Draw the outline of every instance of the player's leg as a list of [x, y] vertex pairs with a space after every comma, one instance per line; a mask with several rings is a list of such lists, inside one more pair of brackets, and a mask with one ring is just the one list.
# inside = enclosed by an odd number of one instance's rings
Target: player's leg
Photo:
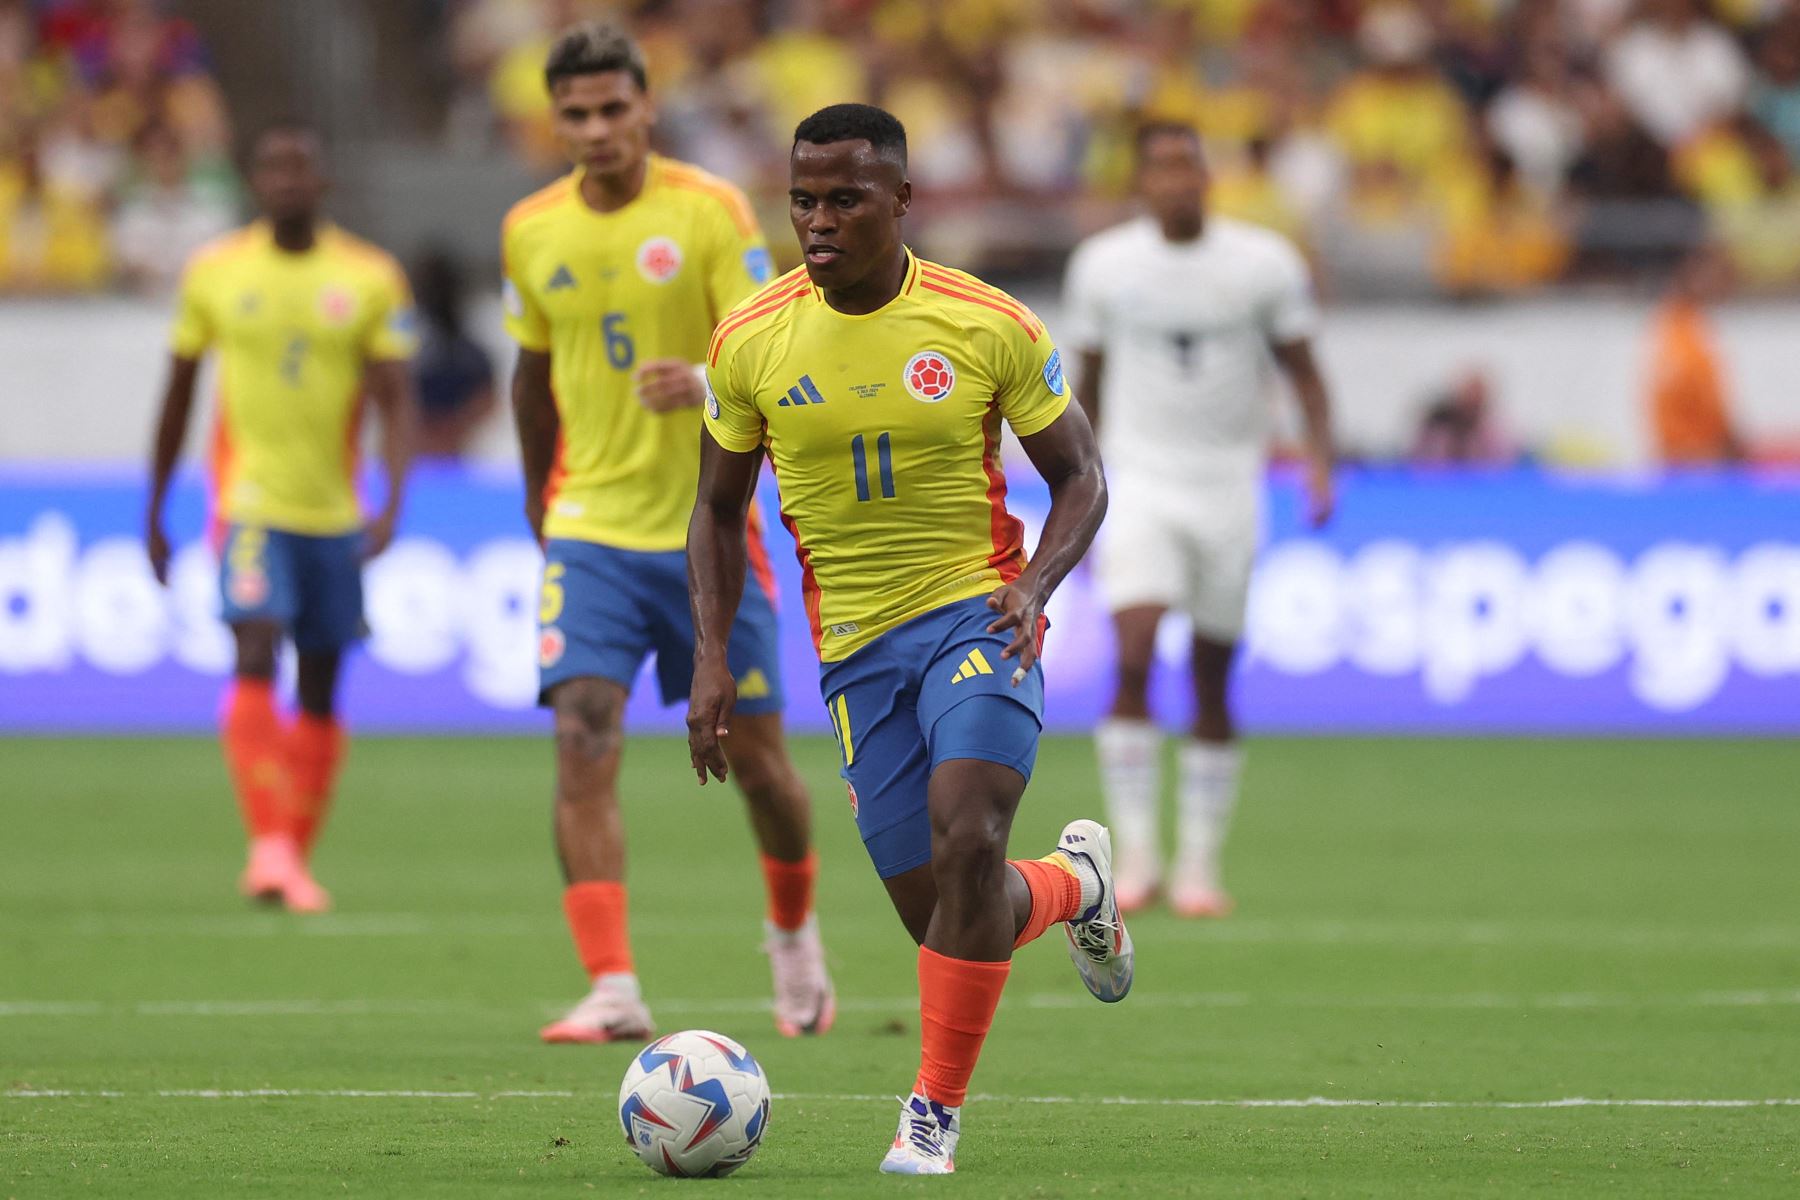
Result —
[[1190, 738], [1180, 748], [1178, 795], [1178, 849], [1172, 872], [1171, 904], [1181, 915], [1197, 917], [1224, 916], [1233, 904], [1223, 887], [1220, 863], [1223, 846], [1237, 798], [1242, 759], [1230, 706], [1230, 678], [1236, 645], [1198, 634], [1193, 641], [1193, 677], [1197, 712]]
[[826, 965], [814, 904], [817, 858], [812, 846], [810, 799], [787, 751], [780, 713], [768, 712], [734, 716], [732, 730], [723, 747], [734, 780], [745, 799], [752, 829], [757, 842], [767, 896], [764, 948], [770, 959], [774, 988], [774, 1017], [779, 1032], [788, 1037], [828, 1032], [836, 1017], [835, 992]]
[[293, 538], [297, 575], [298, 606], [292, 627], [297, 654], [297, 711], [284, 733], [292, 791], [289, 830], [298, 849], [301, 865], [283, 894], [290, 911], [319, 912], [329, 908], [330, 898], [311, 876], [309, 862], [313, 847], [325, 820], [345, 751], [346, 738], [337, 714], [337, 691], [344, 651], [363, 636], [362, 536], [354, 533], [333, 537]]
[[[770, 597], [772, 584], [752, 542], [752, 567], [728, 641], [727, 660], [739, 691], [731, 731], [722, 746], [734, 782], [744, 798], [759, 854], [767, 896], [764, 943], [773, 976], [775, 1025], [784, 1036], [827, 1032], [835, 1018], [836, 1002], [812, 905], [818, 864], [811, 840], [811, 800], [788, 753], [781, 717], [784, 702], [777, 617]], [[665, 602], [657, 607], [663, 615], [655, 627], [659, 681], [666, 703], [687, 697], [695, 642], [688, 602], [685, 554], [656, 556]]]
[[1152, 900], [1161, 879], [1160, 822], [1163, 736], [1149, 707], [1149, 689], [1161, 616], [1182, 596], [1189, 562], [1165, 499], [1123, 480], [1116, 490], [1094, 559], [1097, 581], [1113, 620], [1117, 658], [1113, 702], [1108, 715], [1096, 730], [1096, 749], [1108, 819], [1115, 840], [1120, 904], [1128, 912]]
[[1161, 875], [1160, 825], [1163, 737], [1149, 710], [1148, 692], [1158, 629], [1166, 609], [1160, 605], [1135, 605], [1113, 613], [1117, 659], [1114, 698], [1109, 714], [1096, 731], [1096, 748], [1108, 818], [1116, 844], [1120, 908], [1127, 912], [1139, 910], [1154, 897]]
[[625, 866], [625, 837], [617, 787], [623, 747], [622, 714], [628, 694], [624, 686], [609, 679], [586, 677], [559, 682], [547, 696], [554, 713], [555, 765], [554, 836], [565, 883], [564, 911], [581, 963], [593, 985], [588, 996], [563, 1018], [542, 1030], [544, 1041], [562, 1043], [599, 1043], [617, 1040], [644, 1040], [654, 1033], [650, 1016], [642, 1001], [630, 947]]
[[223, 543], [220, 566], [222, 618], [233, 631], [236, 667], [221, 710], [220, 733], [222, 749], [249, 841], [248, 861], [239, 886], [246, 895], [268, 902], [279, 902], [283, 887], [298, 865], [298, 855], [285, 826], [292, 796], [274, 690], [277, 656], [285, 629], [290, 625], [296, 605], [294, 573], [282, 535], [252, 526], [231, 526]]
[[[927, 795], [931, 883], [936, 899], [918, 954], [921, 1007], [921, 1066], [883, 1171], [934, 1174], [952, 1171], [962, 1103], [1006, 980], [1013, 951], [1065, 921], [1089, 986], [1104, 999], [1119, 999], [1130, 986], [1131, 953], [1112, 893], [1110, 845], [1104, 828], [1088, 820], [1066, 826], [1061, 844], [1043, 859], [1008, 861], [1006, 850], [1013, 818], [1035, 763], [1043, 700], [1043, 673], [1035, 667], [1015, 689], [1007, 672], [993, 670], [1002, 644], [985, 632], [984, 605], [978, 605], [953, 626], [924, 673], [917, 706], [931, 765]], [[897, 900], [916, 907], [924, 899], [924, 883], [916, 879], [889, 885]]]
[[653, 601], [641, 584], [643, 556], [583, 542], [552, 540], [548, 547], [540, 620], [540, 701], [552, 709], [555, 747], [554, 834], [565, 885], [563, 906], [576, 951], [591, 984], [590, 993], [561, 1019], [540, 1031], [548, 1042], [583, 1043], [647, 1039], [654, 1030], [635, 972], [629, 938], [624, 829], [617, 783], [623, 748], [622, 719], [630, 685], [651, 645], [649, 611]]
[[1242, 761], [1231, 706], [1231, 676], [1237, 643], [1242, 634], [1255, 544], [1256, 519], [1253, 511], [1233, 512], [1235, 506], [1224, 502], [1215, 507], [1223, 520], [1216, 534], [1196, 540], [1199, 567], [1190, 606], [1194, 630], [1192, 661], [1196, 714], [1191, 736], [1179, 751], [1178, 842], [1170, 892], [1171, 905], [1179, 914], [1192, 917], [1223, 917], [1233, 905], [1223, 886], [1220, 863], [1227, 830], [1236, 805]]

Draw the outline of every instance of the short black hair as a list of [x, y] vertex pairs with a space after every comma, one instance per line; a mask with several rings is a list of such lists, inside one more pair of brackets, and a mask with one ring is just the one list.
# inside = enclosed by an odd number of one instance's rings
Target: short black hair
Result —
[[546, 61], [544, 75], [547, 88], [553, 91], [560, 81], [580, 76], [620, 71], [628, 73], [641, 91], [648, 91], [645, 59], [637, 43], [621, 29], [603, 22], [591, 21], [576, 25], [562, 33], [553, 44]]
[[1182, 137], [1192, 141], [1198, 150], [1204, 147], [1198, 127], [1190, 123], [1176, 120], [1159, 119], [1144, 122], [1138, 126], [1135, 136], [1135, 151], [1141, 157], [1146, 151], [1150, 143], [1158, 138], [1166, 136]]
[[879, 107], [858, 103], [844, 103], [826, 106], [800, 122], [795, 131], [794, 144], [824, 145], [853, 140], [867, 140], [878, 153], [895, 158], [903, 170], [907, 163], [907, 140], [903, 125], [894, 115]]

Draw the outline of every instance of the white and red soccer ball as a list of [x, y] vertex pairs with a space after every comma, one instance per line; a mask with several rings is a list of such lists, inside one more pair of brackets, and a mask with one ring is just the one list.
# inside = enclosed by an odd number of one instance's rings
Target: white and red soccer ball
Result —
[[771, 1101], [767, 1079], [758, 1063], [741, 1044], [721, 1034], [704, 1030], [690, 1030], [665, 1036], [649, 1044], [633, 1059], [620, 1088], [619, 1117], [626, 1139], [639, 1159], [659, 1174], [686, 1177], [722, 1177], [740, 1168], [755, 1152], [767, 1130]]

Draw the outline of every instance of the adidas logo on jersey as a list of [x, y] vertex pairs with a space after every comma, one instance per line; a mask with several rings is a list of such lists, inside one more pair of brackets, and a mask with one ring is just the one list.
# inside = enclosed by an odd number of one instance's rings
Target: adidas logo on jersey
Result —
[[552, 292], [567, 289], [573, 289], [577, 287], [577, 281], [566, 265], [559, 265], [545, 286], [545, 292]]
[[817, 389], [809, 375], [803, 375], [797, 385], [789, 389], [786, 395], [777, 401], [777, 407], [786, 407], [790, 405], [800, 406], [825, 403], [825, 399]]
[[971, 651], [951, 680], [953, 685], [980, 675], [992, 675], [993, 669], [979, 648]]

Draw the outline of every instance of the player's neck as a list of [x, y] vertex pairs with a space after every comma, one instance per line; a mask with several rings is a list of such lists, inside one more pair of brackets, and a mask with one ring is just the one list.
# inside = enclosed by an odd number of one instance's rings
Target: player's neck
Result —
[[844, 289], [823, 291], [824, 297], [828, 305], [837, 312], [847, 315], [865, 315], [877, 311], [898, 296], [905, 282], [908, 269], [908, 256], [904, 246], [899, 246], [889, 263], [873, 270], [861, 281]]
[[589, 207], [601, 213], [610, 213], [625, 207], [641, 194], [647, 181], [650, 160], [646, 157], [634, 166], [619, 173], [603, 175], [590, 170], [584, 172], [580, 186], [581, 197]]
[[317, 241], [318, 219], [310, 216], [272, 221], [270, 223], [272, 239], [279, 250], [288, 253], [298, 254], [310, 251]]
[[1177, 244], [1187, 243], [1199, 240], [1205, 232], [1206, 220], [1203, 212], [1194, 212], [1171, 217], [1167, 216], [1159, 218], [1159, 227], [1165, 241]]

